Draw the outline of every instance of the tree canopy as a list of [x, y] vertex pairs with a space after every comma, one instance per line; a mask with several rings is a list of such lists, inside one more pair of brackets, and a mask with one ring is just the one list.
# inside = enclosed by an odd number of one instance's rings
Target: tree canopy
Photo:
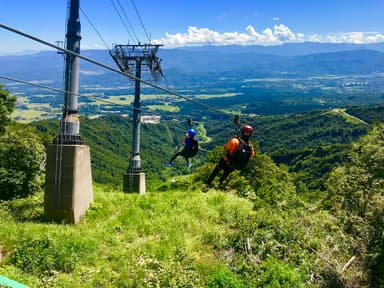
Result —
[[4, 134], [5, 132], [5, 127], [10, 123], [11, 119], [11, 113], [14, 111], [15, 107], [16, 97], [10, 94], [8, 90], [3, 89], [3, 87], [0, 83], [0, 135]]
[[44, 148], [39, 137], [35, 134], [33, 130], [29, 125], [17, 124], [12, 122], [11, 114], [15, 107], [16, 97], [12, 95], [0, 85], [0, 189], [1, 193], [0, 200], [6, 200], [19, 197], [23, 197], [41, 191], [42, 185], [41, 177], [45, 156]]
[[332, 172], [329, 181], [329, 189], [331, 201], [335, 211], [347, 233], [351, 234], [355, 240], [356, 246], [356, 254], [360, 255], [362, 260], [360, 264], [363, 271], [367, 271], [364, 281], [369, 282], [375, 287], [383, 287], [384, 283], [383, 277], [384, 273], [383, 261], [384, 257], [384, 165], [384, 124], [377, 124], [369, 133], [354, 144], [350, 153], [350, 163], [337, 168]]

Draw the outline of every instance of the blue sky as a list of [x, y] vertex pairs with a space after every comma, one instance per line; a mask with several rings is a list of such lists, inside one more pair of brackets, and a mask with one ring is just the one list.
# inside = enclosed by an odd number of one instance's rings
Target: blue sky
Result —
[[[196, 45], [226, 45], [230, 44], [249, 45], [277, 45], [287, 42], [298, 42], [309, 41], [345, 43], [365, 43], [384, 42], [384, 0], [230, 0], [80, 0], [80, 5], [84, 13], [80, 13], [82, 29], [81, 49], [102, 49], [111, 48], [113, 44], [135, 44], [139, 41], [148, 42], [148, 37], [153, 43], [164, 44], [165, 48]], [[0, 0], [0, 23], [7, 25], [54, 44], [56, 41], [65, 40], [65, 28], [67, 13], [67, 0]], [[38, 50], [47, 50], [52, 49], [0, 28], [0, 55]], [[120, 15], [116, 12], [114, 6], [118, 8]], [[140, 19], [135, 10], [135, 6], [139, 13]], [[96, 27], [97, 33], [91, 26]], [[140, 17], [145, 28], [141, 24]], [[92, 24], [87, 21], [88, 17]]]

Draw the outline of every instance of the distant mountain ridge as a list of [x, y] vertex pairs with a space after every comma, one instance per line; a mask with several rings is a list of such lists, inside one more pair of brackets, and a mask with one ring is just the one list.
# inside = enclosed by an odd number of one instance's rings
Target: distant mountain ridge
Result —
[[[269, 75], [287, 73], [311, 75], [324, 74], [351, 74], [384, 72], [384, 43], [368, 44], [328, 44], [307, 42], [305, 43], [291, 43], [278, 46], [216, 46], [186, 47], [171, 49], [159, 49], [159, 56], [162, 60], [162, 67], [167, 78], [171, 81], [173, 77], [180, 78], [187, 74], [204, 74], [209, 73], [211, 77], [218, 77], [241, 73], [252, 78], [256, 75]], [[44, 80], [61, 81], [63, 76], [64, 62], [63, 56], [54, 51], [44, 51], [35, 54], [6, 56], [0, 56], [0, 74], [31, 81], [32, 80], [40, 81]], [[112, 77], [111, 81], [121, 76], [88, 62], [81, 60], [81, 79], [97, 79], [101, 75]], [[116, 65], [107, 50], [82, 50], [80, 54], [117, 69]]]
[[242, 46], [238, 45], [216, 46], [207, 46], [185, 47], [176, 48], [171, 50], [179, 50], [192, 51], [196, 50], [209, 52], [210, 51], [220, 51], [220, 53], [228, 54], [245, 53], [252, 53], [269, 54], [281, 56], [302, 56], [310, 54], [328, 53], [345, 51], [356, 50], [373, 50], [381, 52], [384, 52], [384, 42], [367, 44], [334, 43], [302, 42], [304, 43], [285, 43], [281, 45], [266, 46], [258, 45], [252, 45]]

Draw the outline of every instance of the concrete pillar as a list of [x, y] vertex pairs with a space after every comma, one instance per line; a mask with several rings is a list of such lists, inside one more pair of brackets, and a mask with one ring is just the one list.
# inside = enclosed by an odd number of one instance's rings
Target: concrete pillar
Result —
[[138, 193], [142, 195], [146, 194], [145, 177], [145, 173], [143, 172], [126, 172], [123, 176], [123, 192], [130, 193]]
[[93, 199], [92, 175], [91, 171], [90, 150], [89, 145], [73, 145], [53, 144], [48, 146], [47, 151], [46, 180], [44, 203], [44, 215], [47, 221], [56, 221], [75, 224], [79, 221], [81, 216], [85, 213]]

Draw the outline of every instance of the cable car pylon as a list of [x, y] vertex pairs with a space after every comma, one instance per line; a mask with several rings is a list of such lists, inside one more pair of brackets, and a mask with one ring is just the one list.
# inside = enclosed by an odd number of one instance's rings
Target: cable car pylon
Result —
[[[80, 123], [78, 113], [79, 58], [71, 54], [65, 54], [65, 83], [64, 102], [58, 135], [54, 139], [52, 144], [47, 147], [47, 156], [46, 177], [44, 201], [44, 215], [46, 220], [70, 223], [77, 223], [88, 208], [93, 198], [93, 192], [90, 153], [90, 147], [83, 142], [80, 136]], [[79, 0], [69, 0], [69, 14], [67, 26], [66, 41], [67, 50], [80, 54], [80, 35]]]
[[131, 159], [127, 169], [123, 176], [123, 192], [136, 192], [140, 194], [146, 194], [145, 175], [141, 165], [140, 146], [140, 117], [141, 111], [140, 92], [141, 76], [142, 70], [147, 69], [155, 79], [163, 75], [161, 70], [160, 63], [161, 62], [157, 56], [158, 48], [163, 45], [141, 44], [140, 43], [135, 45], [116, 45], [110, 52], [110, 54], [122, 72], [124, 72], [135, 75], [135, 91], [133, 113], [133, 138]]

